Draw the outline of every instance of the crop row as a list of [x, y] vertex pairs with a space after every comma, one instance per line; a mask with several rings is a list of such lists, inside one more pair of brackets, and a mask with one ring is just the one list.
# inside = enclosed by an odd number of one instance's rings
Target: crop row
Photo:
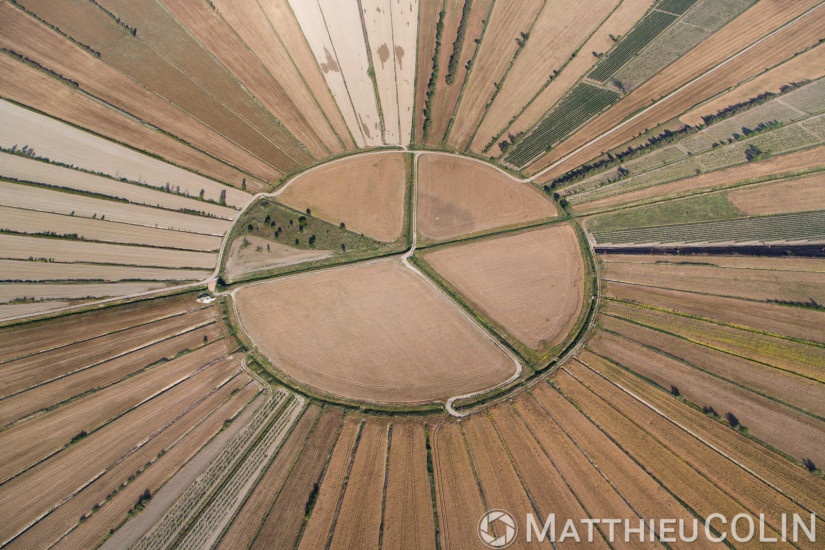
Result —
[[163, 548], [167, 546], [203, 500], [221, 481], [234, 463], [236, 458], [257, 433], [260, 427], [282, 410], [280, 406], [288, 395], [285, 390], [278, 390], [272, 397], [244, 428], [232, 440], [201, 476], [189, 486], [151, 531], [137, 542], [134, 549], [148, 549]]
[[697, 0], [663, 0], [655, 7], [658, 9], [667, 12], [680, 15], [686, 12]]
[[588, 84], [582, 82], [568, 94], [545, 119], [541, 121], [531, 133], [516, 145], [513, 151], [506, 157], [505, 161], [520, 168], [540, 154], [546, 151], [570, 133], [617, 100], [621, 96], [617, 92]]
[[729, 241], [740, 242], [753, 241], [802, 240], [825, 239], [825, 212], [818, 211], [739, 219], [619, 230], [594, 233], [594, 237], [598, 243], [673, 243], [720, 242]]
[[243, 489], [261, 469], [265, 461], [274, 455], [274, 447], [278, 447], [294, 418], [294, 413], [303, 403], [293, 399], [286, 407], [274, 425], [270, 427], [262, 438], [198, 518], [177, 547], [198, 549], [209, 547], [209, 538], [218, 533], [234, 515], [243, 497]]
[[588, 76], [593, 80], [599, 82], [605, 82], [612, 76], [626, 63], [649, 43], [666, 29], [678, 17], [673, 14], [654, 10], [641, 21], [595, 68]]

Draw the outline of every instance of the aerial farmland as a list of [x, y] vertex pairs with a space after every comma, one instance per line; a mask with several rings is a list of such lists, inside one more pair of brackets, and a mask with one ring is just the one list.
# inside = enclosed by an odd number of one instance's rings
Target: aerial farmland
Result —
[[265, 0], [0, 0], [0, 512], [0, 549], [211, 549], [790, 548], [815, 550], [825, 545], [825, 6], [822, 0]]

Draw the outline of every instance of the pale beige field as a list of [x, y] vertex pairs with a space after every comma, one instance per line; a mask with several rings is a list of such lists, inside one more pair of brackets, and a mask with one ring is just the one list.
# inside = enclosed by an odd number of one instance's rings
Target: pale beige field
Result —
[[416, 76], [416, 44], [418, 36], [419, 14], [419, 0], [393, 0], [390, 5], [392, 17], [395, 70], [398, 98], [398, 109], [400, 133], [400, 144], [409, 145], [411, 138]]
[[115, 177], [123, 177], [161, 188], [168, 182], [193, 196], [197, 196], [201, 189], [205, 190], [205, 198], [218, 201], [222, 190], [226, 190], [226, 203], [233, 206], [244, 206], [250, 197], [249, 193], [222, 184], [145, 155], [48, 117], [43, 116], [4, 101], [0, 101], [0, 116], [5, 122], [0, 128], [0, 145], [7, 147], [27, 145], [35, 150], [37, 155], [92, 171], [102, 172]]
[[417, 185], [417, 229], [423, 236], [436, 240], [441, 240], [482, 231], [498, 227], [513, 225], [557, 216], [555, 205], [529, 184], [522, 184], [512, 180], [509, 176], [488, 165], [472, 160], [437, 154], [426, 154], [419, 158]]
[[43, 233], [52, 232], [62, 235], [76, 235], [85, 239], [123, 244], [137, 244], [202, 251], [217, 251], [221, 245], [221, 237], [181, 231], [176, 231], [78, 216], [73, 216], [0, 206], [0, 228], [21, 233]]
[[54, 306], [47, 309], [55, 309], [65, 305], [58, 301], [52, 302], [50, 300], [82, 299], [90, 297], [101, 298], [123, 296], [164, 288], [165, 283], [149, 282], [128, 283], [101, 283], [87, 284], [83, 283], [67, 284], [0, 284], [0, 303], [5, 303], [20, 298], [33, 298], [37, 300], [49, 300]]
[[158, 267], [183, 267], [212, 269], [215, 265], [217, 254], [146, 247], [141, 247], [46, 238], [40, 238], [16, 235], [0, 234], [0, 257], [11, 259], [45, 258], [60, 262], [87, 262]]
[[361, 0], [361, 15], [366, 31], [366, 36], [372, 60], [383, 117], [384, 126], [383, 137], [385, 143], [389, 145], [401, 144], [399, 111], [394, 39], [393, 35], [392, 4], [379, 0]]
[[0, 281], [45, 281], [90, 280], [117, 281], [124, 280], [193, 281], [206, 279], [212, 273], [208, 271], [134, 267], [130, 266], [98, 265], [74, 263], [40, 262], [13, 260], [0, 260]]
[[486, 334], [423, 278], [394, 260], [362, 264], [278, 279], [240, 289], [236, 295], [238, 311], [244, 330], [276, 367], [295, 380], [322, 392], [352, 399], [376, 402], [422, 403], [488, 388], [506, 380], [514, 370], [513, 362]]
[[825, 174], [819, 173], [814, 175], [762, 185], [749, 187], [729, 192], [727, 196], [728, 201], [748, 215], [771, 214], [789, 212], [795, 212], [825, 209]]
[[514, 235], [482, 240], [440, 249], [424, 255], [425, 260], [478, 309], [531, 349], [540, 350], [551, 348], [563, 340], [576, 323], [583, 304], [584, 282], [584, 264], [574, 229], [567, 225], [555, 225], [547, 228]]
[[310, 207], [312, 215], [338, 226], [342, 221], [348, 230], [385, 242], [391, 242], [400, 237], [403, 230], [406, 177], [404, 153], [391, 153], [356, 157], [320, 167], [300, 176], [277, 196], [279, 201], [302, 212]]
[[250, 243], [247, 247], [241, 248], [244, 239], [236, 239], [229, 250], [225, 267], [225, 278], [231, 282], [241, 276], [258, 270], [269, 269], [326, 258], [332, 255], [332, 251], [316, 250], [308, 250], [296, 249], [277, 242], [264, 239], [254, 236], [248, 236], [244, 238]]

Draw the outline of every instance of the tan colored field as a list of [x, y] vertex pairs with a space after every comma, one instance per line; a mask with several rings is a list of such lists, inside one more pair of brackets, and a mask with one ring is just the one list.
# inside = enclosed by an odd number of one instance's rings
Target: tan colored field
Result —
[[55, 309], [61, 306], [60, 300], [73, 299], [100, 298], [126, 296], [161, 289], [167, 287], [167, 283], [155, 282], [142, 282], [138, 283], [100, 283], [88, 284], [82, 283], [60, 284], [0, 284], [0, 304], [20, 298], [26, 298], [38, 300], [57, 300], [50, 309]]
[[462, 91], [461, 98], [453, 118], [447, 141], [448, 146], [457, 150], [466, 150], [485, 111], [519, 48], [519, 42], [524, 34], [530, 33], [536, 18], [544, 6], [544, 0], [524, 0], [520, 2], [494, 3], [486, 24], [483, 37], [469, 75]]
[[[101, 172], [118, 178], [123, 177], [160, 187], [165, 186], [167, 182], [188, 190], [193, 195], [198, 195], [201, 189], [205, 190], [205, 198], [218, 201], [222, 190], [226, 190], [226, 203], [233, 206], [244, 206], [251, 196], [241, 190], [232, 188], [140, 153], [55, 120], [18, 107], [6, 101], [0, 101], [0, 114], [6, 122], [0, 130], [0, 145], [7, 147], [28, 145], [39, 156], [92, 171]], [[94, 125], [87, 123], [83, 127], [94, 129]], [[186, 166], [197, 166], [191, 162], [187, 161]]]
[[388, 427], [385, 421], [366, 421], [363, 427], [357, 450], [353, 458], [350, 474], [350, 479], [340, 503], [339, 512], [339, 519], [336, 523], [329, 548], [334, 549], [365, 548], [378, 548], [383, 506], [383, 495], [386, 473], [385, 469], [388, 449]]
[[105, 219], [131, 225], [159, 228], [185, 232], [181, 236], [186, 237], [187, 233], [197, 233], [214, 236], [221, 236], [229, 227], [229, 221], [134, 205], [128, 203], [95, 198], [49, 189], [0, 181], [0, 200], [4, 206], [69, 215], [75, 215], [82, 218]]
[[[817, 43], [825, 14], [823, 10], [817, 10], [729, 62], [721, 69], [710, 73], [688, 86], [680, 87], [714, 67], [740, 50], [804, 12], [815, 4], [814, 0], [800, 1], [791, 3], [773, 0], [758, 3], [637, 89], [603, 115], [597, 118], [529, 167], [530, 174], [541, 170], [609, 130], [611, 134], [565, 160], [542, 176], [542, 180], [555, 177], [605, 151], [617, 146], [644, 131], [683, 113], [688, 108], [752, 76], [755, 66], [772, 66]], [[616, 128], [620, 122], [676, 89], [680, 90], [621, 128]]]
[[679, 256], [660, 254], [600, 254], [599, 258], [607, 263], [662, 264], [674, 264], [687, 265], [691, 264], [716, 266], [722, 268], [737, 269], [741, 268], [777, 271], [825, 272], [825, 258], [787, 257], [706, 255], [702, 254], [684, 256]]
[[44, 233], [53, 232], [59, 235], [76, 235], [84, 239], [121, 244], [140, 244], [168, 248], [178, 248], [199, 251], [217, 251], [221, 245], [221, 239], [216, 236], [178, 231], [170, 231], [152, 227], [148, 227], [91, 218], [85, 218], [78, 215], [71, 216], [0, 206], [0, 228], [20, 233]]
[[611, 301], [608, 306], [609, 313], [650, 325], [718, 350], [728, 351], [734, 356], [749, 358], [785, 371], [795, 372], [808, 378], [825, 382], [825, 372], [820, 368], [825, 363], [825, 348], [813, 346], [787, 339], [753, 331], [747, 331], [722, 324], [702, 320], [689, 316], [675, 314], [646, 307], [640, 307]]
[[393, 550], [412, 548], [423, 550], [431, 550], [435, 548], [435, 529], [432, 510], [430, 486], [427, 470], [427, 452], [425, 446], [425, 433], [420, 422], [416, 421], [395, 422], [392, 427], [392, 435], [390, 447], [383, 524], [382, 547]]
[[[546, 3], [538, 14], [530, 32], [530, 36], [500, 87], [500, 91], [487, 110], [469, 147], [475, 154], [482, 154], [483, 150], [497, 134], [505, 129], [521, 111], [547, 83], [554, 70], [559, 70], [570, 57], [591, 35], [620, 3], [616, 0], [601, 0], [589, 3], [585, 11], [576, 4], [557, 0]], [[493, 153], [499, 152], [499, 148], [494, 146]]]
[[764, 185], [750, 187], [729, 192], [727, 196], [728, 201], [748, 215], [770, 214], [788, 212], [795, 212], [815, 210], [825, 210], [825, 175], [820, 174]]
[[[426, 146], [441, 148], [450, 124], [454, 117], [455, 111], [468, 76], [467, 63], [473, 59], [483, 38], [485, 22], [490, 18], [493, 6], [493, 0], [477, 0], [473, 2], [467, 22], [461, 55], [454, 83], [450, 85], [446, 83], [449, 59], [453, 52], [453, 47], [462, 15], [464, 2], [457, 0], [444, 3], [445, 17], [438, 60], [439, 72], [434, 95], [431, 102], [430, 125]], [[433, 64], [430, 57], [425, 79], [426, 84], [432, 71]]]
[[789, 176], [800, 172], [825, 166], [825, 147], [814, 148], [770, 158], [766, 160], [742, 165], [632, 191], [627, 193], [572, 206], [572, 210], [576, 213], [584, 214], [631, 203], [707, 189], [727, 187], [740, 182], [759, 178]]
[[[598, 468], [614, 488], [636, 511], [639, 516], [644, 518], [659, 517], [692, 520], [693, 515], [668, 491], [603, 432], [559, 393], [545, 384], [537, 384], [532, 391], [533, 397], [552, 420], [563, 429], [594, 467]], [[525, 421], [536, 432], [535, 425], [526, 414]], [[686, 548], [693, 548], [692, 544], [678, 542], [674, 544]]]
[[160, 267], [178, 267], [213, 268], [218, 255], [209, 253], [145, 247], [135, 247], [120, 245], [12, 235], [0, 235], [0, 245], [3, 257], [11, 259], [48, 258], [54, 261], [77, 262], [89, 262]]
[[775, 93], [779, 92], [781, 87], [792, 82], [799, 82], [807, 79], [814, 80], [825, 75], [825, 47], [819, 46], [793, 58], [726, 93], [690, 111], [679, 118], [684, 124], [697, 125], [703, 123], [702, 116], [712, 115], [729, 106], [737, 103], [746, 101], [767, 91]]
[[604, 356], [665, 388], [675, 386], [686, 399], [703, 407], [712, 407], [720, 416], [732, 412], [743, 426], [747, 426], [753, 436], [801, 460], [817, 456], [825, 440], [825, 432], [821, 421], [789, 407], [739, 387], [731, 383], [620, 337], [601, 332], [588, 344], [592, 350]]
[[289, 132], [306, 147], [310, 155], [317, 159], [325, 158], [330, 154], [309, 126], [303, 115], [295, 106], [274, 77], [277, 73], [268, 72], [266, 68], [249, 49], [245, 48], [241, 40], [221, 17], [216, 17], [214, 11], [206, 4], [189, 5], [181, 0], [164, 0], [163, 4], [194, 38], [213, 54], [222, 65], [228, 69], [253, 96], [258, 99], [269, 112], [282, 123]]
[[[739, 503], [752, 514], [764, 513], [768, 532], [772, 531], [775, 537], [782, 529], [782, 515], [805, 514], [804, 509], [776, 491], [773, 487], [758, 480], [751, 480], [743, 484], [743, 471], [740, 466], [699, 442], [694, 437], [635, 399], [590, 369], [577, 363], [570, 366], [570, 371], [617, 410], [633, 420], [647, 432], [672, 451], [676, 453], [695, 469], [718, 487], [729, 494], [735, 494]], [[810, 549], [816, 546], [807, 545]]]
[[812, 299], [819, 302], [825, 299], [824, 275], [820, 273], [805, 272], [773, 271], [740, 268], [730, 269], [696, 265], [610, 263], [604, 273], [605, 279], [655, 287], [662, 287], [701, 293], [721, 295], [762, 301], [773, 300], [799, 301], [806, 302]]
[[420, 0], [407, 1], [403, 0], [396, 0], [391, 4], [394, 51], [395, 71], [398, 99], [398, 111], [400, 122], [400, 144], [409, 145], [411, 139], [416, 75], [415, 55], [416, 51], [416, 43], [418, 35]]
[[[678, 426], [695, 434], [699, 438], [728, 456], [734, 457], [740, 464], [796, 502], [815, 512], [821, 520], [825, 506], [825, 482], [812, 476], [806, 471], [760, 444], [746, 437], [731, 437], [730, 427], [716, 421], [674, 399], [670, 393], [657, 388], [632, 374], [605, 361], [595, 362], [590, 365], [622, 387], [637, 399], [654, 407]], [[593, 358], [592, 354], [587, 354], [587, 358]]]
[[741, 300], [668, 289], [662, 289], [608, 281], [605, 286], [605, 294], [625, 300], [651, 305], [743, 327], [748, 327], [774, 334], [789, 336], [816, 342], [825, 343], [825, 332], [821, 328], [825, 322], [825, 315], [820, 311], [786, 307], [780, 305], [756, 302], [745, 302]]
[[[205, 213], [213, 217], [232, 220], [240, 213], [237, 209], [202, 201], [115, 180], [30, 159], [16, 155], [0, 153], [0, 175], [8, 178], [89, 192], [95, 194], [127, 200], [131, 203], [174, 210], [190, 210]], [[180, 193], [187, 193], [196, 198], [201, 190], [189, 187], [179, 189]], [[177, 191], [176, 184], [170, 183], [171, 191]]]
[[546, 228], [519, 234], [483, 240], [441, 249], [424, 255], [425, 260], [478, 309], [532, 350], [546, 350], [555, 346], [565, 339], [576, 323], [584, 301], [584, 264], [575, 231], [569, 225], [555, 225]]
[[[297, 439], [294, 446], [300, 450], [300, 455], [272, 506], [256, 538], [255, 546], [266, 548], [294, 548], [305, 523], [305, 507], [308, 497], [319, 480], [326, 463], [326, 459], [330, 456], [343, 420], [343, 412], [339, 409], [327, 409], [314, 428], [310, 437]], [[226, 546], [238, 548], [239, 544]], [[245, 517], [244, 513], [240, 511], [240, 516]], [[294, 429], [291, 438], [295, 435]]]
[[[281, 491], [293, 465], [297, 466], [296, 460], [321, 412], [319, 407], [313, 403], [296, 423], [278, 454], [270, 462], [255, 486], [250, 492], [242, 507], [238, 511], [220, 541], [219, 548], [249, 548], [258, 536], [277, 496]], [[297, 512], [302, 509], [296, 505], [293, 510]]]
[[[552, 107], [596, 62], [595, 58], [587, 54], [592, 51], [605, 52], [616, 44], [609, 36], [624, 36], [644, 15], [651, 6], [652, 0], [623, 0], [581, 47], [581, 53], [569, 61], [562, 70], [559, 66], [552, 69], [561, 69], [559, 74], [533, 100], [507, 129], [509, 134], [517, 135], [527, 131], [542, 118]], [[488, 154], [494, 157], [500, 156], [500, 149], [494, 146]], [[540, 38], [536, 35], [532, 35], [529, 43]], [[503, 96], [500, 101], [504, 102], [507, 96]], [[551, 70], [547, 75], [553, 74]]]
[[[222, 135], [145, 88], [96, 57], [92, 56], [70, 41], [8, 3], [2, 3], [0, 7], [3, 23], [3, 31], [0, 42], [5, 48], [13, 50], [80, 84], [83, 89], [111, 104], [119, 107], [139, 118], [167, 131], [200, 149], [251, 172], [263, 180], [277, 178], [278, 173], [261, 161]], [[239, 182], [244, 174], [203, 157], [211, 173], [229, 182]]]
[[439, 539], [442, 548], [478, 548], [477, 522], [486, 509], [476, 481], [472, 462], [468, 454], [459, 423], [444, 421], [432, 429], [433, 473], [439, 522]]
[[[254, 236], [244, 237], [251, 244], [242, 249], [243, 239], [236, 239], [229, 250], [225, 270], [226, 280], [231, 282], [246, 274], [265, 269], [269, 269], [326, 258], [332, 255], [331, 251], [295, 249], [277, 242], [264, 239]], [[257, 251], [259, 246], [262, 251]]]
[[419, 158], [417, 185], [417, 229], [424, 236], [437, 241], [503, 226], [507, 226], [554, 217], [558, 214], [553, 204], [537, 190], [531, 186], [513, 181], [509, 176], [492, 167], [478, 161], [437, 154], [426, 154]]
[[700, 369], [709, 372], [757, 393], [770, 396], [776, 400], [822, 417], [825, 412], [825, 373], [820, 373], [812, 379], [712, 349], [660, 331], [636, 325], [637, 319], [632, 319], [633, 323], [612, 317], [604, 316], [601, 322], [606, 329], [651, 348], [683, 360]]
[[47, 312], [53, 310], [70, 306], [72, 302], [62, 301], [50, 301], [48, 302], [33, 302], [10, 304], [0, 304], [0, 319], [7, 319]]
[[432, 59], [435, 53], [436, 43], [436, 28], [439, 17], [439, 12], [443, 5], [443, 1], [433, 0], [419, 0], [419, 7], [417, 31], [416, 72], [414, 91], [413, 135], [412, 142], [421, 144], [423, 136], [424, 113], [426, 94], [429, 78], [432, 72]]
[[401, 153], [392, 153], [360, 156], [317, 168], [299, 176], [277, 195], [279, 201], [299, 211], [310, 208], [313, 215], [336, 225], [344, 223], [347, 229], [386, 242], [394, 241], [402, 235], [404, 223], [404, 205], [406, 182], [406, 168], [405, 155]]
[[401, 139], [396, 68], [394, 36], [393, 4], [377, 0], [362, 0], [359, 4], [366, 37], [366, 41], [369, 48], [382, 112], [383, 128], [383, 140], [385, 144], [392, 145], [402, 144]]
[[236, 294], [238, 311], [245, 331], [277, 368], [292, 378], [317, 390], [342, 397], [369, 401], [415, 403], [429, 402], [490, 387], [507, 379], [514, 367], [508, 356], [494, 344], [488, 336], [424, 279], [394, 260], [355, 265], [280, 279], [240, 289]]
[[166, 281], [198, 281], [206, 279], [211, 275], [212, 271], [184, 270], [116, 266], [72, 263], [41, 262], [14, 260], [0, 260], [0, 281], [25, 281], [29, 282], [44, 281], [88, 280], [119, 281], [125, 280]]
[[300, 541], [299, 550], [311, 550], [326, 546], [330, 538], [330, 531], [338, 508], [338, 504], [344, 485], [353, 454], [357, 437], [361, 430], [361, 419], [353, 415], [348, 415], [345, 419], [339, 436], [334, 448], [321, 485], [316, 503]]

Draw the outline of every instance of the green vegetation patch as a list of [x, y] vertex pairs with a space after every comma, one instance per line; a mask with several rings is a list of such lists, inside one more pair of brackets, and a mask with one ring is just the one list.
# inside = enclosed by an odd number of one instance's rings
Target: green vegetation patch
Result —
[[672, 201], [660, 204], [630, 209], [596, 216], [587, 223], [589, 230], [594, 233], [600, 233], [621, 229], [659, 226], [668, 224], [731, 219], [742, 217], [743, 213], [727, 201], [726, 197], [722, 194], [715, 194]]
[[697, 0], [662, 0], [656, 7], [657, 9], [675, 14], [680, 15], [686, 12]]

